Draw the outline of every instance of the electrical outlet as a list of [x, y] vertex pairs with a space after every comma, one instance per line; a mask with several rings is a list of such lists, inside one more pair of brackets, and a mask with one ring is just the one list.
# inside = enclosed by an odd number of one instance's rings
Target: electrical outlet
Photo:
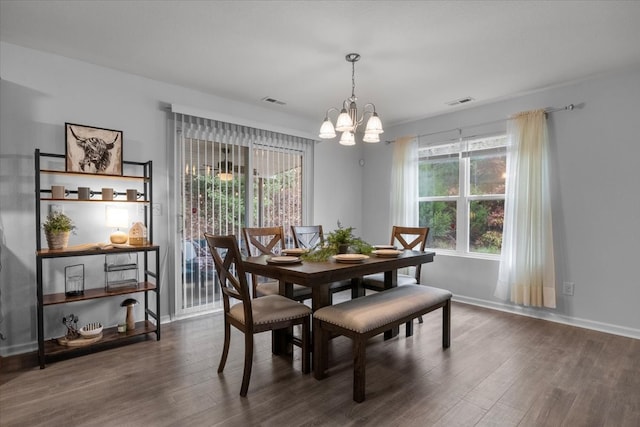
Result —
[[574, 294], [574, 283], [572, 282], [564, 282], [563, 285], [563, 291], [562, 289], [563, 294], [569, 296], [573, 296]]

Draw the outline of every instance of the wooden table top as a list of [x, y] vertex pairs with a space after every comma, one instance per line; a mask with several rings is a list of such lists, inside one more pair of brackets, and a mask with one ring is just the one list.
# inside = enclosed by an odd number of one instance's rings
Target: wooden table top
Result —
[[266, 261], [271, 257], [267, 255], [243, 258], [243, 266], [247, 272], [305, 286], [319, 285], [392, 270], [432, 262], [436, 253], [405, 250], [397, 257], [379, 257], [371, 254], [368, 259], [358, 263], [341, 263], [331, 259], [327, 261], [317, 262], [306, 261], [296, 264], [270, 264]]

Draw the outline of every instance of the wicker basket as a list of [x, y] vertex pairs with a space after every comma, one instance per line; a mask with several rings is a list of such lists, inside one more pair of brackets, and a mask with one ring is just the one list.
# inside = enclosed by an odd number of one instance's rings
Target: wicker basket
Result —
[[70, 232], [59, 232], [55, 233], [49, 232], [45, 232], [45, 235], [49, 249], [63, 249], [67, 247], [69, 239]]

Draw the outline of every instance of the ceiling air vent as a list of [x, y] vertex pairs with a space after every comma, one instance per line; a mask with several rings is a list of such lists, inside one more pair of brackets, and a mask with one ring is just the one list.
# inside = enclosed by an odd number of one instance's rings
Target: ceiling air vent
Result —
[[286, 103], [284, 102], [271, 97], [265, 97], [261, 99], [263, 100], [262, 101], [274, 104], [281, 105], [286, 105]]
[[463, 98], [462, 98], [447, 102], [446, 104], [452, 106], [468, 103], [474, 101], [475, 99], [471, 97], [465, 97]]

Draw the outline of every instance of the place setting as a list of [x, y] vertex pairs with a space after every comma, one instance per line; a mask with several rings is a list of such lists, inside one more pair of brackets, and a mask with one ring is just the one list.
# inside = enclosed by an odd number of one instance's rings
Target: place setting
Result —
[[296, 256], [271, 256], [265, 261], [269, 264], [294, 264], [301, 263], [302, 261], [300, 257]]
[[342, 263], [359, 263], [363, 262], [367, 259], [369, 259], [369, 255], [359, 254], [354, 253], [352, 254], [338, 254], [331, 257], [337, 262]]
[[401, 253], [401, 251], [394, 249], [377, 249], [370, 252], [373, 254], [378, 257], [394, 258], [399, 256]]

